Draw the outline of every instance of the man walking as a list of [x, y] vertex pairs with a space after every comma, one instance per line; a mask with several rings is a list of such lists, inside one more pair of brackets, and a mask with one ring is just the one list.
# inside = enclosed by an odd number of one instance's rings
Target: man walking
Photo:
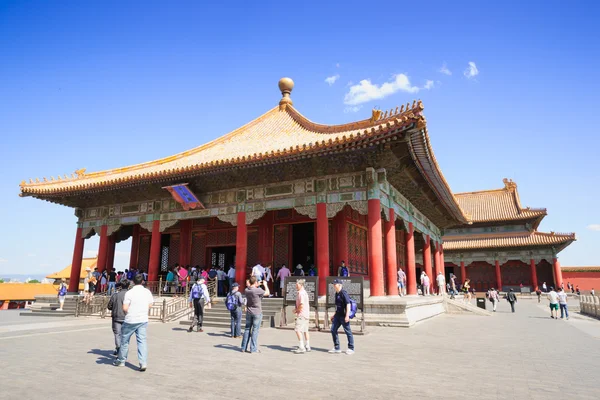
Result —
[[203, 332], [202, 326], [205, 304], [209, 310], [211, 307], [210, 295], [206, 286], [204, 277], [199, 276], [196, 282], [191, 289], [189, 299], [190, 308], [194, 307], [194, 317], [191, 325], [187, 332], [191, 333], [194, 327], [197, 326], [197, 332]]
[[224, 271], [224, 267], [219, 267], [218, 272], [217, 270], [218, 288], [218, 296], [223, 296], [226, 294], [225, 290], [225, 286], [227, 278], [227, 276]]
[[107, 307], [111, 312], [112, 324], [112, 330], [114, 335], [115, 345], [115, 350], [113, 355], [118, 356], [122, 338], [122, 326], [126, 316], [123, 310], [123, 304], [125, 295], [128, 289], [129, 284], [127, 280], [124, 279], [116, 285], [116, 291], [112, 294]]
[[436, 281], [438, 288], [438, 295], [444, 295], [445, 291], [446, 281], [445, 283], [445, 278], [441, 271], [437, 274]]
[[421, 275], [421, 283], [423, 290], [423, 296], [429, 296], [430, 294], [430, 279], [428, 275], [423, 271]]
[[350, 324], [351, 300], [348, 294], [343, 288], [342, 281], [339, 279], [334, 279], [333, 283], [336, 294], [335, 295], [336, 312], [331, 319], [332, 325], [331, 330], [334, 346], [328, 353], [336, 354], [341, 353], [338, 331], [339, 327], [342, 326], [347, 337], [348, 341], [348, 349], [345, 354], [351, 355], [354, 354], [354, 342]]
[[146, 371], [147, 367], [147, 340], [146, 336], [148, 321], [148, 314], [154, 300], [150, 290], [142, 286], [143, 278], [141, 275], [136, 275], [133, 281], [135, 286], [131, 289], [127, 291], [124, 297], [122, 309], [126, 313], [121, 330], [122, 337], [118, 357], [113, 364], [116, 366], [124, 366], [128, 356], [128, 347], [131, 336], [135, 333], [136, 335], [138, 358], [141, 372]]
[[[236, 272], [234, 264], [233, 266], [232, 264], [227, 272], [227, 275], [229, 283], [229, 287], [232, 288], [235, 281], [235, 272]], [[238, 286], [239, 288], [239, 285]]]
[[279, 282], [279, 290], [278, 292], [279, 296], [282, 296], [285, 280], [287, 278], [291, 276], [291, 272], [290, 271], [284, 263], [281, 268], [278, 272], [277, 275], [277, 279]]
[[304, 287], [305, 285], [305, 279], [298, 279], [296, 282], [297, 295], [296, 299], [295, 318], [295, 331], [300, 344], [297, 349], [293, 350], [294, 353], [299, 354], [311, 351], [309, 340], [309, 332], [308, 328], [309, 324], [309, 316], [310, 308], [308, 295]]
[[517, 302], [517, 298], [515, 292], [514, 294], [514, 289], [513, 291], [512, 287], [507, 295], [507, 301], [510, 303], [512, 312], [514, 313], [515, 311], [515, 303]]
[[549, 300], [550, 304], [549, 303], [551, 314], [551, 318], [555, 319], [559, 318], [557, 316], [559, 307], [558, 300], [558, 296], [557, 292], [555, 292], [553, 287], [550, 287], [550, 292], [546, 295]]
[[227, 296], [226, 304], [227, 308], [230, 312], [231, 318], [231, 338], [237, 338], [241, 337], [241, 323], [243, 300], [241, 293], [239, 293], [239, 283], [233, 283], [231, 289], [231, 290]]
[[452, 291], [451, 295], [451, 298], [454, 299], [454, 296], [459, 293], [458, 292], [456, 288], [456, 277], [452, 272], [450, 275], [451, 291]]
[[568, 298], [567, 294], [562, 287], [560, 287], [558, 293], [557, 292], [561, 315], [560, 319], [563, 319], [566, 315], [566, 320], [570, 319], [569, 318], [568, 308], [567, 303], [567, 298]]
[[401, 297], [406, 295], [406, 275], [402, 268], [399, 268], [397, 274], [398, 290]]
[[108, 295], [110, 296], [115, 293], [116, 284], [116, 280], [117, 274], [113, 268], [108, 275]]
[[[269, 296], [270, 292], [268, 286], [264, 284], [264, 289], [257, 286], [259, 285], [257, 278], [253, 274], [247, 282], [247, 286], [245, 293], [247, 301], [245, 331], [243, 337], [241, 348], [241, 352], [260, 353], [257, 347], [258, 345], [258, 335], [262, 318], [262, 300], [264, 296]], [[247, 350], [248, 345], [250, 342], [250, 351]]]

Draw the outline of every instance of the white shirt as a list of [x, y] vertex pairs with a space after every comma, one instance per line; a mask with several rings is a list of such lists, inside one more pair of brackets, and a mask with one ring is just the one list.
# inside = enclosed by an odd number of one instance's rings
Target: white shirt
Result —
[[132, 324], [148, 322], [149, 305], [151, 305], [154, 301], [152, 294], [149, 290], [141, 285], [137, 285], [127, 291], [124, 298], [123, 304], [129, 306], [124, 322]]
[[560, 291], [562, 292], [557, 293], [557, 296], [560, 304], [567, 304], [567, 295], [564, 291]]
[[235, 268], [230, 268], [227, 273], [227, 275], [230, 279], [231, 278], [235, 279]]
[[548, 296], [547, 296], [550, 301], [551, 304], [557, 304], [558, 302], [558, 296], [557, 292], [553, 291], [552, 291], [548, 293]]
[[442, 286], [445, 285], [445, 277], [443, 275], [439, 274], [438, 274], [437, 278], [436, 278], [438, 286]]
[[259, 264], [255, 265], [252, 270], [252, 275], [256, 277], [260, 280], [264, 277], [265, 273], [265, 269]]

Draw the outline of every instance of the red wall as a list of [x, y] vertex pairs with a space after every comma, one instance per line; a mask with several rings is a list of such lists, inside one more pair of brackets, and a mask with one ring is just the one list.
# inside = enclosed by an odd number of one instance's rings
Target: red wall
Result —
[[565, 282], [565, 289], [568, 282], [569, 282], [575, 286], [579, 286], [580, 290], [586, 292], [594, 288], [597, 294], [600, 289], [600, 272], [572, 272], [562, 271], [563, 279], [564, 284]]

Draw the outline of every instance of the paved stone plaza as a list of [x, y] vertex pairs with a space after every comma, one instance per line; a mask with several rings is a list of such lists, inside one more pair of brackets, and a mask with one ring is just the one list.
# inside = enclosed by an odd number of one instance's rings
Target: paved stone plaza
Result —
[[[124, 369], [112, 366], [112, 337], [109, 320], [20, 318], [13, 312], [0, 312], [0, 368], [2, 372], [0, 399], [81, 399], [90, 397], [136, 399], [174, 399], [178, 398], [221, 399], [259, 398], [331, 399], [345, 397], [351, 399], [435, 398], [454, 399], [547, 399], [551, 396], [579, 399], [600, 399], [600, 386], [597, 381], [600, 364], [600, 322], [575, 315], [569, 321], [551, 320], [545, 308], [530, 300], [522, 300], [517, 306], [517, 314], [510, 313], [508, 303], [502, 302], [495, 316], [443, 315], [409, 329], [395, 328], [372, 328], [367, 336], [356, 336], [356, 353], [351, 356], [326, 354], [332, 346], [330, 334], [314, 333], [311, 342], [314, 352], [298, 356], [289, 351], [297, 343], [292, 331], [272, 329], [261, 330], [259, 343], [262, 354], [252, 355], [239, 353], [240, 341], [228, 338], [219, 330], [207, 328], [204, 333], [188, 333], [175, 323], [168, 324], [154, 323], [149, 327], [149, 370], [144, 373], [138, 372], [135, 345], [130, 347], [129, 364]], [[342, 336], [342, 348], [347, 344]]]

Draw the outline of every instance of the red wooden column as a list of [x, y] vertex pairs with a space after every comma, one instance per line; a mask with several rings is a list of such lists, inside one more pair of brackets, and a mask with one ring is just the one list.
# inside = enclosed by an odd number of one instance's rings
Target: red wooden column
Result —
[[437, 276], [441, 269], [440, 247], [438, 243], [434, 241], [434, 255], [435, 271], [435, 275], [429, 277], [433, 279], [431, 285], [437, 289], [437, 284], [435, 283], [436, 281]]
[[370, 291], [370, 296], [384, 296], [383, 268], [383, 254], [382, 241], [381, 208], [380, 199], [368, 199], [368, 255], [369, 265]]
[[498, 291], [501, 291], [502, 289], [502, 282], [500, 265], [499, 260], [495, 260], [495, 270], [497, 286]]
[[440, 269], [444, 277], [446, 276], [445, 271], [445, 264], [444, 257], [443, 244], [441, 241], [439, 245], [440, 253]]
[[560, 268], [560, 263], [556, 257], [554, 258], [553, 259], [553, 268], [555, 284], [555, 288], [557, 288], [561, 287], [562, 283], [563, 283], [561, 267]]
[[461, 275], [461, 279], [463, 283], [467, 278], [466, 269], [464, 261], [461, 261], [460, 263]]
[[414, 235], [414, 228], [413, 223], [409, 223], [408, 230], [405, 236], [406, 240], [406, 264], [407, 286], [407, 295], [417, 295], [416, 267], [415, 258]]
[[341, 265], [341, 261], [348, 262], [348, 234], [345, 213], [343, 208], [333, 219], [336, 242], [335, 254], [334, 255], [334, 271], [337, 271], [337, 268]]
[[138, 259], [139, 243], [140, 225], [137, 224], [133, 226], [133, 228], [132, 239], [130, 257], [129, 269], [136, 268], [137, 266]]
[[184, 266], [189, 265], [190, 261], [191, 232], [192, 226], [192, 220], [182, 220], [179, 222], [180, 226], [180, 239], [179, 260], [179, 264]]
[[538, 283], [536, 265], [534, 258], [530, 259], [531, 277], [532, 284], [534, 292], [538, 287]]
[[106, 269], [108, 273], [114, 269], [114, 261], [115, 253], [116, 241], [114, 235], [112, 235], [108, 237], [108, 243], [107, 256]]
[[423, 250], [423, 265], [425, 273], [431, 278], [432, 278], [432, 265], [431, 244], [430, 235], [425, 235], [424, 238], [425, 242]]
[[68, 292], [73, 293], [77, 293], [79, 290], [79, 286], [81, 270], [83, 256], [84, 246], [84, 240], [85, 240], [82, 236], [82, 228], [78, 227], [76, 231], [76, 236], [70, 274]]
[[398, 296], [397, 273], [397, 261], [396, 246], [395, 213], [394, 209], [390, 207], [389, 212], [389, 221], [385, 221], [384, 226], [386, 249], [386, 261], [387, 283], [387, 296]]
[[148, 282], [154, 282], [158, 281], [159, 270], [160, 264], [161, 242], [160, 221], [154, 219], [152, 227], [152, 232], [150, 248], [150, 252], [148, 270]]
[[107, 225], [102, 225], [100, 231], [100, 238], [98, 254], [98, 259], [97, 264], [98, 272], [102, 273], [106, 267], [107, 263], [108, 250], [108, 246]]
[[237, 216], [236, 248], [236, 282], [243, 288], [245, 288], [246, 273], [247, 265], [247, 236], [246, 213], [245, 211], [238, 211]]
[[317, 216], [316, 228], [317, 232], [317, 268], [319, 279], [319, 285], [318, 292], [319, 296], [325, 296], [327, 291], [326, 278], [329, 274], [329, 231], [327, 213], [327, 204], [323, 202], [319, 202], [316, 206]]

